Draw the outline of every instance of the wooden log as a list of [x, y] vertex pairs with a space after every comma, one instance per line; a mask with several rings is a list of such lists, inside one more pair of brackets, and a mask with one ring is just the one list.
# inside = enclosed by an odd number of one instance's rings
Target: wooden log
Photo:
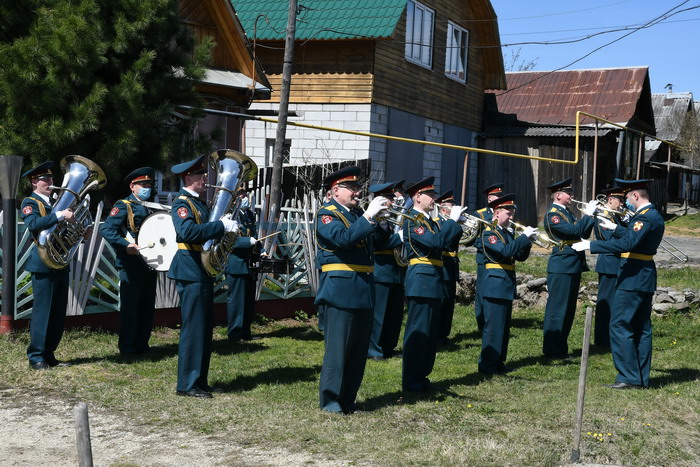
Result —
[[92, 467], [93, 463], [88, 415], [87, 405], [83, 402], [79, 402], [74, 408], [73, 412], [75, 420], [76, 436], [78, 455], [78, 465], [81, 467]]

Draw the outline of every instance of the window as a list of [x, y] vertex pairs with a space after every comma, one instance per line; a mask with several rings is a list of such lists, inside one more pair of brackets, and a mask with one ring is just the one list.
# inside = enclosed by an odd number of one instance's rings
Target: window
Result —
[[419, 3], [412, 0], [407, 0], [406, 31], [406, 41], [405, 56], [407, 60], [430, 69], [432, 65], [432, 56], [433, 34], [434, 11]]
[[[275, 138], [266, 138], [266, 147], [265, 166], [272, 166], [273, 164], [274, 156]], [[283, 164], [290, 164], [290, 156], [291, 140], [285, 139], [282, 152], [282, 160]]]
[[445, 72], [446, 76], [463, 83], [466, 83], [467, 71], [468, 43], [469, 32], [453, 23], [448, 21], [446, 52]]

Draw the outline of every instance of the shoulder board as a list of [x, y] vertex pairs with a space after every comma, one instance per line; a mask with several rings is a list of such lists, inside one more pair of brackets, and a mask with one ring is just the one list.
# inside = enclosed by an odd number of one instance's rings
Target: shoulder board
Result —
[[320, 209], [326, 209], [330, 211], [332, 211], [337, 210], [337, 206], [333, 205], [328, 205], [330, 206], [324, 206]]
[[491, 231], [492, 229], [492, 227], [490, 226], [483, 226], [484, 231]]
[[558, 209], [554, 207], [552, 207], [549, 212], [558, 212]]
[[488, 208], [482, 208], [478, 210], [475, 212], [481, 213], [486, 212]]
[[643, 210], [638, 214], [645, 214], [648, 210], [649, 212], [649, 208], [647, 208]]
[[432, 218], [432, 219], [435, 223], [436, 221], [436, 223], [441, 221], [441, 218], [437, 217]]

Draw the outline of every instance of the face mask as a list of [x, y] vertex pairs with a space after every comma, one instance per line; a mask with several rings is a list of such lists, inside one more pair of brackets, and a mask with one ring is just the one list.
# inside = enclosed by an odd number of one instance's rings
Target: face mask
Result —
[[144, 200], [148, 199], [150, 197], [151, 193], [151, 188], [149, 188], [141, 187], [139, 190], [137, 195], [139, 199]]
[[250, 202], [248, 198], [246, 197], [245, 197], [241, 199], [240, 206], [241, 209], [246, 209], [250, 208]]
[[635, 207], [628, 201], [626, 199], [625, 204], [626, 208], [631, 211], [633, 212], [635, 211]]

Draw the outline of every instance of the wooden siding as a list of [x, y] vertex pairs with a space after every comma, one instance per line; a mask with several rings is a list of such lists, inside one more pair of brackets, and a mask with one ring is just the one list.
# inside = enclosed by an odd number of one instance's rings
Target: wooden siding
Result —
[[[405, 36], [406, 16], [405, 11], [399, 21], [393, 38], [388, 41], [377, 41], [376, 50], [373, 102], [409, 112], [476, 131], [481, 131], [482, 123], [484, 82], [483, 77], [484, 70], [482, 49], [475, 47], [480, 45], [479, 35], [473, 23], [464, 19], [475, 18], [475, 14], [468, 2], [456, 0], [424, 0], [420, 2], [436, 11], [433, 42], [432, 69], [428, 69], [405, 60]], [[448, 19], [469, 31], [469, 48], [467, 68], [467, 84], [460, 83], [445, 76], [444, 69]]]
[[[583, 138], [581, 142], [580, 161], [577, 165], [561, 164], [550, 162], [483, 154], [478, 154], [479, 191], [490, 184], [500, 182], [505, 184], [504, 192], [517, 194], [517, 206], [516, 221], [524, 224], [535, 225], [541, 224], [546, 210], [551, 203], [550, 193], [545, 186], [572, 176], [575, 193], [573, 198], [584, 201], [591, 200], [593, 163], [593, 138]], [[482, 139], [478, 146], [482, 148], [534, 156], [570, 160], [574, 159], [574, 138], [553, 138], [504, 137]], [[611, 185], [615, 170], [616, 138], [615, 132], [599, 138], [598, 157], [596, 172], [596, 192]], [[478, 203], [479, 208], [486, 204], [485, 196], [481, 194]], [[573, 209], [575, 213], [579, 214], [578, 210]]]
[[[323, 42], [307, 42], [296, 47], [291, 82], [290, 103], [370, 103], [373, 83], [372, 64], [373, 43], [369, 41], [325, 41]], [[265, 47], [258, 47], [256, 53], [263, 66], [274, 91], [269, 102], [279, 102], [279, 93], [281, 88], [284, 42], [268, 42]]]

